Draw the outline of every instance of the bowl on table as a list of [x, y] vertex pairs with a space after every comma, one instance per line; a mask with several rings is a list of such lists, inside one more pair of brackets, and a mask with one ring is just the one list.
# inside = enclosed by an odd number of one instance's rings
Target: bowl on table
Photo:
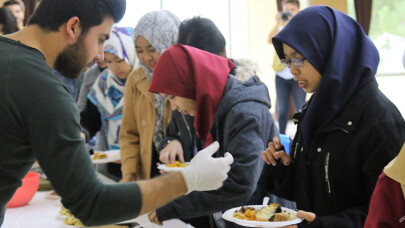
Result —
[[18, 207], [23, 206], [29, 203], [34, 196], [38, 189], [40, 177], [39, 173], [33, 172], [28, 172], [26, 176], [22, 179], [22, 184], [17, 190], [11, 199], [7, 204], [6, 207], [9, 208]]

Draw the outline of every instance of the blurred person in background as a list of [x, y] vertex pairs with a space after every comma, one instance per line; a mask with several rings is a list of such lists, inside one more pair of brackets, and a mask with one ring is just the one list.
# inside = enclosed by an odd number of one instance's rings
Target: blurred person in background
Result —
[[107, 68], [107, 67], [103, 59], [102, 61], [98, 61], [92, 66], [87, 70], [86, 70], [82, 76], [82, 80], [79, 93], [78, 96], [77, 103], [77, 107], [80, 113], [81, 112], [82, 112], [86, 106], [88, 98], [88, 95], [95, 81], [100, 75], [106, 73], [104, 72]]
[[289, 68], [295, 79], [307, 93], [313, 93], [309, 101], [304, 104], [301, 111], [294, 115], [294, 120], [297, 124], [297, 130], [288, 155], [282, 148], [279, 138], [274, 138], [266, 151], [262, 154], [265, 161], [270, 167], [271, 177], [266, 184], [267, 189], [274, 194], [287, 199], [295, 201], [299, 210], [297, 216], [306, 220], [297, 227], [362, 228], [367, 215], [371, 196], [383, 167], [397, 155], [405, 139], [405, 122], [397, 107], [379, 90], [376, 76], [379, 60], [378, 50], [358, 23], [346, 14], [326, 6], [313, 6], [305, 9], [291, 19], [284, 29], [273, 38], [273, 44], [280, 59]]
[[154, 94], [148, 91], [156, 63], [160, 57], [161, 53], [177, 41], [180, 21], [177, 16], [166, 10], [159, 10], [150, 12], [141, 17], [134, 30], [135, 48], [137, 56], [139, 60], [139, 66], [128, 78], [124, 94], [124, 109], [122, 122], [119, 139], [121, 148], [122, 178], [121, 182], [128, 182], [148, 179], [160, 174], [157, 168], [159, 146], [162, 142], [164, 137], [164, 131], [169, 123], [171, 115], [170, 105], [168, 101], [158, 94]]
[[[122, 27], [113, 27], [110, 37], [104, 44], [104, 61], [108, 70], [99, 75], [93, 85], [88, 95], [86, 106], [80, 114], [81, 120], [80, 122], [83, 128], [83, 132], [87, 142], [98, 132], [98, 137], [96, 151], [120, 150], [118, 138], [121, 126], [124, 98], [123, 99], [125, 85], [128, 76], [133, 70], [133, 68], [136, 63], [135, 49], [132, 37], [133, 29]], [[107, 163], [108, 172], [114, 176], [116, 180], [121, 179], [120, 165], [115, 163]]]
[[105, 185], [98, 179], [82, 138], [79, 116], [77, 109], [65, 86], [52, 70], [55, 69], [66, 77], [78, 78], [85, 69], [96, 61], [104, 58], [104, 42], [109, 38], [113, 24], [121, 20], [125, 12], [126, 0], [43, 0], [29, 20], [28, 26], [15, 33], [0, 37], [0, 194], [0, 227], [3, 222], [7, 203], [22, 184], [22, 180], [36, 159], [57, 193], [62, 197], [61, 203], [87, 226], [111, 224], [134, 218], [163, 205], [173, 199], [193, 191], [208, 191], [220, 188], [227, 175], [233, 160], [230, 154], [223, 158], [211, 157], [218, 149], [218, 143], [214, 143], [196, 156], [186, 168], [179, 172], [172, 173], [152, 180], [121, 184]]
[[19, 30], [16, 19], [12, 12], [7, 8], [5, 7], [1, 7], [0, 10], [0, 35], [5, 35], [16, 32]]
[[78, 89], [79, 84], [78, 80], [80, 79], [76, 79], [68, 78], [64, 76], [60, 73], [58, 71], [54, 70], [54, 72], [63, 82], [67, 88], [72, 98], [76, 103], [78, 95]]
[[[272, 67], [276, 74], [275, 78], [276, 92], [276, 100], [277, 114], [279, 126], [280, 134], [286, 134], [286, 129], [288, 121], [290, 118], [289, 114], [290, 108], [290, 101], [292, 96], [294, 104], [295, 110], [299, 111], [302, 105], [305, 101], [306, 94], [304, 90], [294, 81], [294, 78], [289, 69], [283, 65], [277, 55], [276, 53], [274, 56]], [[299, 0], [283, 0], [282, 3], [283, 11], [278, 13], [276, 16], [276, 24], [271, 31], [268, 38], [268, 43], [272, 45], [272, 38], [286, 26], [291, 19], [293, 17], [299, 12], [300, 8], [300, 4]]]
[[17, 25], [20, 30], [24, 27], [25, 8], [25, 7], [24, 3], [20, 0], [8, 0], [3, 3], [3, 7], [6, 7], [10, 9], [13, 14], [16, 18], [17, 22]]

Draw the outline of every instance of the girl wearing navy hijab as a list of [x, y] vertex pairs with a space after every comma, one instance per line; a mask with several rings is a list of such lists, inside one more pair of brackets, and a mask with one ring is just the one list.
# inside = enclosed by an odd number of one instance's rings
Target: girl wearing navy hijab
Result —
[[284, 29], [273, 38], [273, 43], [279, 57], [289, 68], [299, 86], [309, 93], [313, 93], [310, 99], [294, 117], [297, 127], [297, 132], [292, 143], [289, 155], [285, 153], [278, 138], [274, 138], [267, 149], [262, 155], [266, 163], [272, 166], [269, 169], [274, 178], [268, 180], [266, 187], [272, 194], [297, 202], [298, 216], [306, 219], [297, 227], [363, 227], [368, 211], [370, 198], [379, 175], [385, 165], [397, 155], [405, 139], [405, 122], [395, 106], [378, 88], [375, 76], [380, 56], [376, 48], [358, 23], [343, 13], [325, 6], [312, 6], [297, 14]]

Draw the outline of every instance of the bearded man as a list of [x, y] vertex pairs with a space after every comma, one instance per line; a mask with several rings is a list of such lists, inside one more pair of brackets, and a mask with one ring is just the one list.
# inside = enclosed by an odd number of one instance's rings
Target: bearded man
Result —
[[81, 130], [77, 109], [62, 81], [54, 74], [53, 69], [70, 78], [76, 78], [96, 60], [102, 60], [104, 56], [104, 41], [108, 39], [113, 25], [123, 17], [126, 6], [126, 0], [43, 0], [30, 20], [27, 27], [16, 33], [0, 38], [0, 227], [3, 221], [6, 205], [20, 185], [21, 181], [33, 164], [37, 160], [58, 194], [62, 197], [62, 204], [86, 225], [98, 225], [109, 224], [133, 218], [158, 207], [183, 194], [193, 191], [215, 190], [221, 187], [233, 160], [231, 155], [225, 158], [213, 158], [212, 154], [219, 148], [217, 143], [207, 148], [182, 171], [163, 176], [159, 178], [141, 182], [110, 185], [105, 185], [97, 179], [95, 171], [80, 134]]

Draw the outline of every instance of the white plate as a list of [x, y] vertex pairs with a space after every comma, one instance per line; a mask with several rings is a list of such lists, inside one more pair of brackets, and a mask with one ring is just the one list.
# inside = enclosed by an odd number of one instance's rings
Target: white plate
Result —
[[106, 163], [113, 162], [120, 160], [120, 150], [110, 150], [108, 151], [96, 151], [94, 152], [105, 153], [107, 156], [107, 158], [103, 159], [99, 159], [93, 160], [93, 158], [94, 154], [90, 156], [91, 159], [94, 164], [102, 164]]
[[[235, 223], [239, 225], [250, 227], [282, 227], [297, 224], [303, 221], [302, 220], [301, 218], [296, 218], [292, 220], [288, 221], [278, 222], [269, 222], [251, 221], [239, 219], [232, 217], [235, 212], [236, 211], [240, 209], [242, 207], [235, 207], [224, 212], [222, 216], [225, 220]], [[282, 207], [282, 211], [285, 211], [290, 213], [296, 216], [296, 211], [291, 209]], [[245, 207], [253, 207], [257, 210], [263, 207], [263, 205], [250, 205]]]
[[[167, 167], [167, 165], [166, 164], [162, 164], [157, 167], [157, 168], [163, 171], [168, 172], [172, 172], [181, 171], [179, 170], [186, 168], [184, 167]], [[189, 164], [189, 162], [185, 162], [185, 164]]]

